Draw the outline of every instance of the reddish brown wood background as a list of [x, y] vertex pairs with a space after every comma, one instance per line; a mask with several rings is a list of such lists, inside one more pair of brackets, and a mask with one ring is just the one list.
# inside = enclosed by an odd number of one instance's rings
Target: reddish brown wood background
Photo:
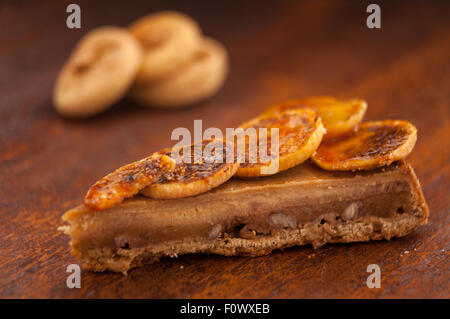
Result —
[[[269, 298], [374, 297], [383, 298], [414, 297], [450, 297], [449, 273], [450, 105], [450, 19], [450, 3], [445, 1], [399, 2], [382, 3], [382, 29], [370, 30], [365, 25], [367, 2], [361, 1], [254, 1], [242, 2], [188, 1], [166, 5], [161, 1], [77, 1], [82, 7], [82, 30], [70, 30], [65, 27], [67, 1], [50, 1], [1, 1], [0, 11], [0, 297], [101, 298], [117, 297], [184, 298], [210, 297]], [[56, 231], [64, 211], [80, 203], [87, 188], [101, 176], [123, 164], [143, 157], [170, 144], [170, 130], [180, 126], [192, 128], [194, 119], [203, 119], [205, 127], [234, 127], [273, 103], [289, 98], [322, 94], [365, 98], [369, 104], [367, 119], [404, 119], [413, 122], [419, 130], [418, 144], [409, 158], [421, 182], [431, 213], [429, 224], [407, 237], [390, 241], [344, 245], [328, 245], [316, 251], [309, 247], [292, 248], [260, 258], [209, 256], [188, 256], [172, 259], [132, 271], [126, 277], [120, 274], [83, 272], [81, 289], [66, 289], [66, 265], [77, 262], [69, 253], [67, 237]], [[167, 8], [182, 10], [198, 19], [206, 34], [217, 38], [229, 48], [231, 71], [224, 89], [211, 100], [186, 110], [168, 112], [145, 109], [124, 100], [102, 115], [88, 120], [66, 120], [57, 115], [52, 108], [50, 97], [55, 76], [77, 40], [91, 28], [106, 24], [126, 25], [146, 13]], [[373, 263], [379, 264], [382, 271], [382, 288], [368, 290], [366, 267]]]

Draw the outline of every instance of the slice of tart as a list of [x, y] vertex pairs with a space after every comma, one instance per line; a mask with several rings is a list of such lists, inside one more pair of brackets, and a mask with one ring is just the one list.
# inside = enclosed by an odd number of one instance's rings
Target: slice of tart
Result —
[[315, 248], [327, 243], [342, 243], [386, 239], [407, 235], [419, 226], [427, 223], [428, 210], [417, 179], [410, 165], [402, 160], [385, 167], [364, 171], [349, 172], [327, 171], [307, 162], [275, 175], [247, 180], [233, 179], [205, 193], [189, 197], [169, 199], [153, 199], [139, 195], [126, 199], [122, 203], [101, 211], [96, 211], [82, 205], [66, 212], [62, 219], [68, 224], [62, 228], [71, 238], [72, 254], [85, 261], [85, 269], [97, 271], [110, 270], [120, 272], [155, 261], [164, 256], [174, 257], [188, 253], [214, 253], [224, 255], [242, 255], [257, 256], [269, 253], [273, 250], [296, 245], [312, 244]]

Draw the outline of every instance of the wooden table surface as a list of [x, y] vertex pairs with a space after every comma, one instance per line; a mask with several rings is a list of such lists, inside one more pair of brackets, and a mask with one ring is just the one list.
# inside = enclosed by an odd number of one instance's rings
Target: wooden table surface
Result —
[[[77, 1], [82, 7], [82, 30], [70, 30], [65, 27], [67, 1], [1, 1], [0, 13], [0, 297], [39, 298], [141, 298], [371, 298], [450, 297], [449, 271], [450, 107], [450, 37], [449, 2], [437, 1], [381, 3], [382, 29], [369, 29], [365, 26], [367, 1], [347, 1], [237, 2], [189, 1], [167, 4], [149, 1]], [[99, 178], [121, 165], [140, 158], [171, 144], [170, 133], [176, 127], [192, 128], [194, 119], [203, 119], [203, 127], [235, 127], [272, 104], [285, 99], [311, 95], [331, 95], [339, 97], [360, 97], [368, 100], [367, 120], [404, 119], [416, 124], [419, 133], [417, 145], [409, 158], [421, 182], [431, 215], [428, 224], [405, 238], [377, 242], [342, 245], [327, 245], [315, 251], [310, 246], [292, 248], [259, 258], [192, 255], [169, 259], [123, 274], [82, 272], [82, 289], [66, 288], [66, 265], [78, 262], [69, 254], [68, 237], [57, 231], [64, 211], [80, 203], [88, 187]], [[125, 100], [98, 117], [87, 120], [67, 120], [55, 113], [51, 103], [51, 91], [57, 72], [79, 38], [91, 28], [105, 24], [126, 25], [142, 15], [162, 9], [178, 9], [196, 17], [206, 34], [219, 39], [229, 49], [231, 70], [226, 85], [214, 98], [189, 109], [178, 111], [162, 111], [146, 109]], [[369, 289], [366, 285], [368, 264], [378, 264], [381, 269], [381, 289]]]

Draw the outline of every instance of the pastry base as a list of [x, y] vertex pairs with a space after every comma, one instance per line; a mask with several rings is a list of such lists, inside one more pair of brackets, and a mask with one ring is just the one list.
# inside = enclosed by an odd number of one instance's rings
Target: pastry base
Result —
[[112, 270], [118, 272], [125, 272], [135, 267], [154, 262], [165, 256], [175, 257], [190, 253], [214, 253], [228, 256], [235, 255], [258, 256], [268, 254], [273, 250], [298, 245], [312, 244], [316, 249], [326, 243], [344, 243], [386, 239], [405, 236], [419, 226], [427, 223], [428, 211], [418, 182], [411, 167], [402, 160], [386, 168], [362, 172], [329, 172], [319, 169], [309, 162], [273, 176], [248, 180], [232, 180], [217, 188], [206, 193], [191, 197], [165, 200], [156, 200], [140, 196], [127, 200], [120, 205], [104, 211], [94, 212], [81, 205], [67, 212], [63, 218], [69, 225], [61, 228], [72, 237], [71, 245], [73, 254], [84, 261], [85, 269], [96, 271]]

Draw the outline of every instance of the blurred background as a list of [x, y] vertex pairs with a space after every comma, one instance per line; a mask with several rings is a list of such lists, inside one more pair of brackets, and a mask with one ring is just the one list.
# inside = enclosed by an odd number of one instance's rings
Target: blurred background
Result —
[[[0, 7], [0, 205], [4, 221], [0, 223], [1, 247], [7, 259], [2, 258], [1, 265], [6, 273], [1, 280], [15, 281], [25, 268], [34, 275], [34, 282], [26, 281], [20, 285], [3, 285], [3, 294], [13, 296], [34, 295], [26, 289], [65, 275], [54, 269], [70, 261], [66, 238], [55, 230], [64, 211], [80, 203], [85, 192], [93, 182], [119, 166], [146, 156], [171, 144], [170, 133], [176, 127], [192, 128], [194, 119], [203, 119], [203, 127], [235, 127], [273, 104], [287, 99], [315, 95], [329, 95], [341, 98], [364, 98], [369, 104], [365, 120], [400, 119], [408, 120], [417, 126], [419, 134], [418, 143], [409, 158], [421, 181], [434, 216], [429, 226], [437, 231], [439, 224], [448, 224], [449, 150], [450, 118], [449, 114], [450, 62], [450, 1], [375, 1], [381, 6], [381, 29], [369, 29], [366, 25], [368, 1], [335, 0], [325, 1], [144, 1], [63, 1], [58, 0], [26, 1], [1, 0]], [[144, 108], [126, 99], [94, 118], [78, 120], [65, 119], [56, 113], [52, 105], [51, 96], [56, 76], [79, 39], [91, 29], [103, 25], [127, 26], [139, 17], [162, 10], [181, 11], [195, 18], [202, 28], [204, 34], [218, 39], [229, 50], [230, 72], [224, 87], [212, 98], [186, 109], [169, 111]], [[339, 295], [351, 290], [352, 282], [330, 274], [332, 280], [314, 291], [322, 296]], [[292, 282], [278, 287], [284, 295], [269, 289], [265, 296], [301, 296], [307, 293], [302, 282]], [[73, 2], [81, 6], [81, 29], [67, 29], [66, 24], [66, 6]], [[435, 283], [438, 295], [447, 289], [438, 285], [445, 282], [444, 272], [435, 267], [434, 277], [428, 278], [428, 285]], [[41, 287], [45, 294], [68, 295], [68, 291], [60, 292], [50, 283]], [[243, 297], [259, 297], [237, 286], [228, 292]], [[418, 287], [408, 295], [419, 296], [423, 290]], [[158, 287], [162, 285], [147, 279], [146, 285]], [[337, 284], [333, 291], [327, 288], [330, 282]], [[147, 295], [158, 296], [156, 291], [148, 290]], [[200, 288], [194, 294], [203, 295]], [[361, 292], [370, 295], [378, 292]]]
[[[382, 29], [368, 29], [366, 25], [366, 8], [370, 1], [267, 1], [263, 4], [258, 1], [77, 1], [82, 11], [82, 29], [69, 29], [65, 26], [67, 1], [2, 1], [0, 16], [1, 23], [0, 82], [2, 144], [18, 140], [27, 141], [27, 135], [38, 133], [42, 136], [58, 129], [69, 128], [71, 133], [82, 132], [98, 148], [97, 139], [105, 145], [104, 137], [115, 133], [114, 145], [128, 148], [145, 141], [137, 137], [146, 135], [150, 132], [167, 137], [172, 128], [179, 126], [189, 126], [194, 118], [203, 118], [207, 126], [235, 126], [269, 106], [284, 99], [316, 95], [331, 95], [339, 97], [360, 97], [369, 101], [368, 119], [373, 117], [382, 108], [383, 118], [406, 118], [412, 115], [415, 106], [432, 108], [432, 101], [422, 101], [420, 91], [429, 89], [430, 80], [423, 76], [439, 78], [445, 75], [429, 71], [419, 75], [424, 68], [441, 68], [431, 55], [440, 54], [444, 60], [448, 55], [443, 39], [448, 39], [449, 23], [444, 13], [450, 7], [447, 1], [410, 1], [380, 2], [382, 9]], [[59, 118], [52, 109], [50, 97], [56, 75], [79, 39], [89, 30], [102, 25], [126, 26], [138, 18], [149, 13], [168, 9], [182, 11], [196, 19], [205, 34], [216, 38], [227, 47], [230, 58], [230, 73], [226, 85], [215, 97], [188, 110], [169, 112], [142, 109], [130, 101], [122, 101], [112, 109], [92, 120], [72, 122]], [[407, 109], [397, 105], [409, 103], [415, 101]], [[428, 55], [419, 61], [419, 54]], [[442, 99], [442, 92], [433, 98]], [[165, 142], [151, 147], [163, 147]], [[126, 131], [120, 132], [120, 127], [127, 127]], [[102, 127], [102, 135], [95, 130]], [[432, 62], [436, 65], [425, 65]]]

